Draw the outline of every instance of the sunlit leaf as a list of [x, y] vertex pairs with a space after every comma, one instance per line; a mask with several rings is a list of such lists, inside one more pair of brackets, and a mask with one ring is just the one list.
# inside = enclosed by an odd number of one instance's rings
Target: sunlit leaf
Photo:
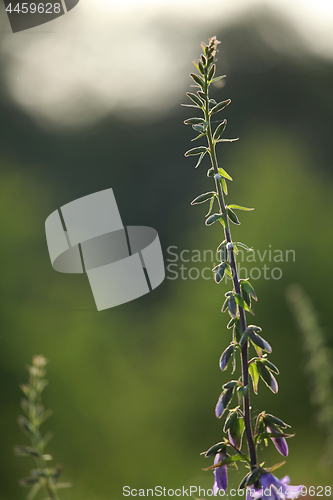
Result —
[[210, 113], [213, 114], [218, 112], [222, 110], [231, 103], [231, 99], [228, 99], [219, 103], [211, 109]]
[[205, 202], [211, 199], [212, 197], [216, 196], [216, 193], [214, 192], [209, 192], [202, 194], [195, 198], [191, 203], [191, 205], [204, 203]]

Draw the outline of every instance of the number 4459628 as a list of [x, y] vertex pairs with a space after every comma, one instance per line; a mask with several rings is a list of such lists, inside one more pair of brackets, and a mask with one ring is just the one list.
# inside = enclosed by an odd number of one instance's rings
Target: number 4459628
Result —
[[50, 3], [41, 3], [35, 4], [37, 3], [30, 3], [25, 2], [21, 3], [16, 3], [14, 8], [11, 2], [6, 9], [7, 12], [12, 13], [16, 12], [17, 13], [24, 13], [22, 14], [29, 13], [33, 14], [36, 13], [61, 13], [61, 7], [60, 3], [55, 3], [54, 5]]

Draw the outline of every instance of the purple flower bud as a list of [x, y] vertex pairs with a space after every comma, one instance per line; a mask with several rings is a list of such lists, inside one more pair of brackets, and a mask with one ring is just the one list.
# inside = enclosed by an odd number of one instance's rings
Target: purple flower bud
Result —
[[266, 473], [261, 476], [260, 481], [260, 488], [255, 488], [254, 485], [247, 488], [247, 493], [246, 500], [257, 499], [261, 498], [264, 500], [281, 500], [282, 498], [293, 499], [297, 498], [301, 494], [302, 486], [289, 486], [290, 478], [286, 476], [280, 480], [279, 480], [273, 475], [269, 473]]
[[230, 358], [234, 351], [234, 345], [229, 345], [224, 351], [221, 356], [219, 364], [220, 364], [220, 369], [223, 371], [227, 368]]
[[[214, 473], [215, 479], [213, 487], [213, 491], [215, 496], [218, 494], [218, 490], [222, 490], [226, 491], [227, 487], [227, 469], [226, 465], [214, 469]], [[220, 462], [226, 458], [225, 454], [223, 453], [219, 453], [215, 455], [214, 464], [216, 464]]]
[[270, 387], [271, 385], [272, 390], [274, 393], [275, 395], [278, 391], [278, 384], [275, 378], [272, 373], [270, 373], [271, 377], [271, 382]]
[[221, 418], [222, 415], [224, 411], [223, 397], [224, 393], [222, 393], [219, 398], [215, 408], [215, 413], [217, 418]]
[[232, 437], [230, 430], [228, 432], [228, 436], [230, 443], [238, 449], [240, 449], [241, 444], [242, 440], [242, 435]]
[[[288, 446], [285, 438], [281, 437], [283, 438], [272, 438], [272, 440], [277, 450], [281, 455], [285, 457], [288, 456]], [[268, 432], [273, 434], [277, 432], [272, 428], [269, 426], [267, 426], [267, 432]]]
[[233, 386], [229, 388], [224, 390], [221, 394], [216, 405], [215, 410], [216, 417], [219, 418], [221, 417], [225, 409], [228, 405], [232, 397], [234, 389], [234, 384]]

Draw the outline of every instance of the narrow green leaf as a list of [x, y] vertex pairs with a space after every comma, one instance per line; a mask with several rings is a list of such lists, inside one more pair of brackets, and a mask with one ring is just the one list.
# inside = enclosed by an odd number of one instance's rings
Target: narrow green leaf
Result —
[[261, 474], [261, 473], [260, 469], [257, 468], [252, 471], [247, 480], [247, 486], [251, 486], [253, 484], [260, 478]]
[[265, 358], [266, 359], [262, 359], [262, 361], [266, 367], [267, 368], [274, 373], [278, 375], [279, 373], [279, 371], [277, 367], [267, 359]]
[[239, 490], [244, 489], [247, 483], [247, 480], [251, 473], [250, 471], [242, 480], [239, 485], [238, 488]]
[[218, 140], [220, 136], [221, 136], [225, 129], [227, 124], [227, 120], [225, 118], [218, 126], [215, 131], [213, 137], [214, 140]]
[[204, 136], [206, 134], [204, 133], [201, 134], [192, 139], [191, 138], [191, 142], [195, 141], [200, 138]]
[[226, 268], [228, 264], [227, 262], [223, 262], [217, 269], [215, 275], [215, 281], [218, 285], [221, 282], [224, 276]]
[[184, 122], [184, 124], [189, 125], [202, 124], [206, 123], [204, 118], [194, 117], [187, 119]]
[[232, 380], [228, 382], [222, 386], [224, 390], [225, 389], [233, 389], [239, 385], [239, 382], [236, 380]]
[[215, 141], [216, 143], [227, 142], [234, 142], [239, 140], [239, 138], [235, 138], [231, 139], [223, 138], [225, 139], [219, 139]]
[[258, 333], [262, 331], [261, 327], [254, 325], [248, 325], [247, 328], [249, 330], [251, 330], [255, 332], [256, 333]]
[[274, 424], [280, 426], [278, 427], [286, 428], [291, 426], [287, 424], [280, 419], [270, 414], [265, 414], [264, 419], [266, 421], [271, 424]]
[[249, 329], [247, 329], [248, 333], [248, 336], [252, 342], [263, 350], [267, 352], [272, 352], [272, 349], [269, 343], [259, 335], [254, 332], [253, 330]]
[[282, 461], [284, 462], [278, 463], [268, 468], [267, 471], [268, 472], [270, 473], [279, 468], [283, 466], [286, 462], [287, 461]]
[[235, 294], [235, 299], [238, 305], [244, 309], [245, 311], [250, 312], [253, 316], [254, 314], [252, 310], [246, 303], [241, 295], [237, 294]]
[[226, 245], [226, 243], [222, 243], [220, 250], [221, 262], [224, 262], [228, 260], [228, 251]]
[[228, 105], [231, 103], [231, 99], [228, 99], [219, 103], [211, 109], [210, 113], [213, 114], [218, 112], [222, 110]]
[[238, 317], [235, 321], [233, 332], [233, 338], [236, 342], [240, 342], [240, 341], [242, 334], [240, 322]]
[[203, 452], [206, 458], [211, 457], [209, 456], [214, 456], [218, 453], [226, 449], [226, 446], [224, 442], [221, 442], [214, 445], [205, 452]]
[[259, 371], [259, 374], [262, 379], [265, 383], [272, 391], [275, 395], [278, 391], [278, 386], [277, 382], [275, 378], [270, 371], [266, 368], [262, 362], [258, 361], [256, 361], [257, 366]]
[[199, 76], [195, 74], [191, 73], [190, 75], [191, 77], [197, 85], [199, 85], [204, 91], [205, 85], [205, 83], [203, 79]]
[[219, 220], [220, 223], [225, 227], [227, 227], [226, 221], [224, 216], [225, 215], [221, 214]]
[[237, 388], [238, 398], [239, 396], [239, 398], [240, 403], [247, 394], [248, 392], [248, 386], [243, 387], [241, 386]]
[[249, 463], [249, 461], [250, 461], [248, 456], [243, 454], [238, 454], [236, 455], [230, 456], [214, 465], [211, 466], [203, 469], [204, 471], [213, 470], [221, 466], [230, 464], [236, 462], [241, 461]]
[[233, 279], [233, 277], [232, 272], [231, 272], [227, 269], [226, 268], [226, 272], [231, 279]]
[[237, 449], [241, 449], [242, 445], [242, 440], [245, 427], [244, 419], [238, 415], [237, 416], [237, 417], [233, 423], [230, 428], [230, 434], [232, 439], [236, 445]]
[[195, 166], [196, 169], [200, 164], [202, 161], [202, 160], [207, 152], [207, 151], [203, 152], [202, 152], [198, 160], [196, 165]]
[[221, 218], [222, 214], [214, 213], [216, 214], [214, 214], [210, 216], [206, 219], [205, 223], [207, 226], [212, 224], [214, 223]]
[[42, 486], [42, 484], [43, 483], [39, 482], [35, 484], [34, 484], [28, 494], [26, 498], [28, 499], [26, 500], [33, 500], [36, 496]]
[[226, 419], [223, 429], [224, 432], [227, 432], [237, 419], [237, 410], [236, 412], [234, 408], [233, 410], [230, 411], [229, 414]]
[[40, 456], [39, 452], [34, 448], [27, 446], [14, 446], [14, 453], [18, 456], [30, 456], [37, 457], [39, 458]]
[[209, 208], [209, 209], [206, 215], [204, 216], [206, 217], [210, 215], [212, 211], [214, 203], [215, 197], [212, 197], [210, 201]]
[[227, 329], [231, 329], [235, 324], [237, 322], [238, 318], [231, 318], [227, 325]]
[[227, 182], [226, 184], [225, 178], [222, 177], [221, 180], [223, 190], [226, 196], [227, 194], [228, 196]]
[[198, 64], [196, 61], [192, 61], [192, 62], [196, 69], [200, 72]]
[[224, 302], [222, 306], [222, 307], [221, 311], [224, 312], [227, 310], [228, 304], [228, 297], [227, 297]]
[[235, 373], [237, 364], [237, 355], [236, 357], [237, 350], [237, 346], [235, 346], [235, 348], [232, 353], [231, 360], [232, 358], [232, 372], [231, 372], [232, 374]]
[[201, 109], [200, 107], [192, 104], [193, 105], [189, 104], [183, 104], [182, 102], [181, 106], [185, 107], [189, 107], [197, 109]]
[[201, 91], [198, 91], [197, 93], [200, 98], [205, 102], [207, 98], [208, 97], [206, 93]]
[[205, 70], [203, 65], [201, 61], [198, 64], [199, 71], [203, 77], [204, 75], [205, 77]]
[[248, 306], [250, 309], [251, 307], [251, 297], [246, 291], [242, 290], [241, 289], [242, 296], [245, 302]]
[[27, 418], [23, 417], [24, 416], [19, 416], [17, 420], [19, 426], [24, 433], [25, 434], [29, 436], [33, 436], [35, 432], [35, 431], [32, 425]]
[[40, 480], [39, 478], [35, 477], [28, 477], [21, 479], [19, 482], [20, 486], [30, 486], [35, 484], [39, 482]]
[[224, 240], [218, 245], [220, 246], [218, 246], [216, 251], [219, 252], [221, 249], [223, 244], [224, 245], [226, 242], [226, 240]]
[[259, 373], [257, 366], [255, 362], [251, 362], [249, 366], [249, 373], [251, 377], [253, 386], [254, 393], [257, 394], [258, 394]]
[[234, 209], [235, 209], [246, 211], [251, 211], [255, 209], [253, 208], [249, 208], [237, 205], [231, 204], [233, 205], [229, 205], [229, 208]]
[[193, 148], [187, 151], [185, 154], [186, 157], [191, 156], [198, 155], [204, 153], [206, 153], [208, 151], [206, 147], [202, 146], [198, 146], [200, 147]]
[[211, 83], [213, 83], [220, 80], [225, 78], [227, 76], [225, 75], [221, 75], [223, 76], [219, 76], [215, 78], [212, 80], [211, 79]]
[[237, 309], [235, 297], [232, 294], [229, 298], [228, 296], [228, 311], [230, 315], [232, 318], [236, 318], [237, 314]]
[[237, 225], [240, 225], [240, 223], [236, 214], [228, 207], [227, 208], [226, 206], [227, 210], [228, 217], [231, 221], [232, 222]]
[[207, 60], [207, 63], [208, 67], [211, 65], [214, 59], [214, 56], [212, 55], [210, 55]]
[[223, 177], [231, 181], [233, 180], [231, 176], [222, 168], [220, 168], [222, 167], [218, 168], [218, 173]]
[[240, 346], [243, 347], [243, 346], [248, 340], [248, 333], [246, 329], [242, 334], [239, 341]]
[[210, 69], [208, 75], [208, 80], [211, 81], [214, 76], [215, 72], [216, 66], [217, 65], [213, 64]]
[[205, 202], [209, 200], [217, 194], [214, 192], [208, 192], [203, 194], [202, 194], [195, 198], [191, 203], [191, 205], [204, 203]]
[[246, 245], [240, 242], [237, 242], [237, 246], [238, 246], [246, 250], [247, 251], [254, 251], [254, 249], [252, 247], [250, 248]]
[[246, 280], [240, 280], [241, 287], [243, 291], [244, 291], [248, 294], [254, 298], [254, 300], [257, 300], [257, 297], [254, 289], [250, 283]]
[[204, 125], [202, 124], [195, 124], [197, 125], [192, 125], [192, 127], [195, 131], [200, 133], [204, 133]]

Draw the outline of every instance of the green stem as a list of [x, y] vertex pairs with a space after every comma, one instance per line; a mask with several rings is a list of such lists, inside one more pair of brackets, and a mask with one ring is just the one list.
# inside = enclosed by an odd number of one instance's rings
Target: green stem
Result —
[[[249, 389], [244, 397], [243, 403], [245, 430], [251, 464], [251, 468], [254, 469], [257, 463], [256, 449], [254, 444], [251, 420]], [[211, 160], [212, 165], [214, 169], [214, 173], [218, 175], [218, 163], [215, 148], [215, 144], [212, 136], [209, 109], [209, 98], [207, 94], [204, 112], [206, 124], [208, 123], [206, 132]], [[225, 223], [224, 231], [227, 243], [232, 243], [230, 228], [227, 214], [222, 185], [218, 178], [215, 178], [215, 184], [221, 211], [224, 217]], [[246, 342], [241, 349], [242, 369], [242, 380], [244, 387], [249, 386], [248, 353], [248, 342]], [[234, 251], [231, 245], [228, 249], [234, 287], [236, 294], [241, 294], [240, 286], [235, 258]], [[245, 313], [243, 308], [238, 306], [241, 329], [243, 334], [247, 327]], [[206, 78], [206, 86], [208, 95], [208, 83]]]

